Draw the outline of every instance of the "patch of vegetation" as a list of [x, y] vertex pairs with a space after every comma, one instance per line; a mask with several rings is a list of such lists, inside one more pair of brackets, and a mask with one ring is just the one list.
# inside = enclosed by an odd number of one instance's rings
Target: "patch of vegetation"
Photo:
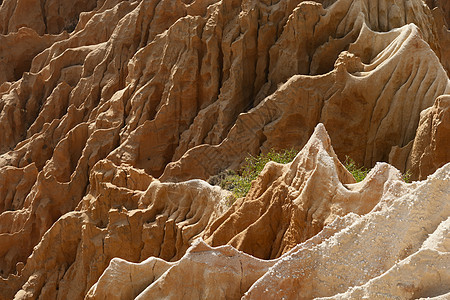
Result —
[[346, 156], [346, 158], [344, 162], [344, 165], [346, 168], [353, 176], [357, 182], [361, 182], [366, 177], [370, 170], [371, 169], [366, 168], [362, 166], [357, 166], [357, 165], [353, 159], [352, 159], [348, 156]]
[[[208, 182], [212, 185], [218, 185], [222, 188], [231, 191], [234, 196], [227, 198], [227, 205], [231, 206], [237, 198], [244, 197], [250, 189], [252, 181], [256, 179], [263, 169], [267, 162], [272, 161], [285, 164], [290, 162], [294, 159], [298, 152], [297, 150], [292, 149], [288, 150], [282, 150], [280, 151], [272, 150], [265, 154], [261, 154], [257, 156], [248, 156], [242, 166], [238, 171], [226, 170], [216, 175], [209, 178]], [[355, 161], [348, 156], [347, 155], [344, 164], [346, 168], [353, 176], [357, 182], [361, 182], [371, 170], [362, 166], [358, 166]], [[401, 176], [405, 182], [410, 182], [411, 173], [408, 171]]]
[[241, 168], [237, 172], [230, 170], [226, 170], [210, 178], [208, 182], [213, 185], [218, 185], [224, 189], [231, 191], [235, 198], [244, 197], [250, 189], [252, 181], [257, 178], [263, 169], [267, 162], [272, 161], [285, 164], [290, 162], [294, 159], [298, 152], [297, 150], [292, 149], [288, 150], [280, 150], [282, 151], [271, 150], [266, 154], [261, 154], [257, 156], [250, 156], [246, 158]]
[[402, 175], [402, 179], [407, 183], [411, 183], [411, 178], [412, 174], [410, 170], [408, 170], [403, 174]]
[[[348, 156], [347, 155], [345, 160], [344, 165], [348, 171], [352, 174], [356, 181], [359, 182], [363, 181], [365, 177], [366, 177], [370, 170], [370, 169], [366, 168], [362, 166], [357, 166], [357, 165], [353, 159], [352, 159]], [[411, 182], [411, 177], [412, 173], [408, 170], [403, 174], [402, 173], [402, 178], [404, 182], [409, 183]]]

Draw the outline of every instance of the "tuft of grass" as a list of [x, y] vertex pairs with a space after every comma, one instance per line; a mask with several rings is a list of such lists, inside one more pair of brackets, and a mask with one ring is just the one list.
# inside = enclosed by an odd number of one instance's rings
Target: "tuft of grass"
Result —
[[282, 151], [271, 150], [266, 154], [261, 154], [255, 157], [251, 155], [245, 159], [244, 165], [242, 166], [241, 173], [243, 177], [255, 179], [260, 174], [264, 167], [269, 161], [273, 161], [279, 163], [285, 164], [290, 162], [294, 159], [298, 152], [297, 150], [291, 149], [287, 150], [280, 150]]

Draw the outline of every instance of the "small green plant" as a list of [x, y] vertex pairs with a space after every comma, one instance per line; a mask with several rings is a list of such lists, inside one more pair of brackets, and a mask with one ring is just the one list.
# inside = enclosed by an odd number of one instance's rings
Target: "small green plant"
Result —
[[248, 156], [245, 160], [241, 168], [236, 172], [230, 170], [226, 170], [212, 177], [207, 181], [211, 184], [220, 186], [224, 189], [230, 190], [236, 199], [246, 195], [250, 189], [252, 181], [260, 174], [267, 162], [272, 161], [285, 164], [290, 162], [294, 159], [298, 152], [297, 150], [292, 149], [288, 150], [284, 150], [280, 151], [272, 150], [265, 154], [261, 154], [257, 156]]
[[411, 178], [412, 174], [410, 170], [408, 170], [403, 174], [402, 175], [402, 179], [407, 183], [411, 183]]
[[357, 182], [360, 182], [366, 177], [370, 170], [364, 167], [358, 166], [357, 165], [353, 159], [352, 159], [348, 156], [346, 156], [346, 158], [344, 162], [344, 165], [346, 168], [353, 176]]
[[273, 150], [270, 151], [266, 154], [261, 154], [255, 157], [251, 155], [245, 159], [245, 162], [241, 170], [241, 175], [245, 177], [254, 179], [260, 174], [264, 167], [269, 161], [273, 161], [279, 163], [285, 164], [291, 162], [299, 152], [293, 149], [289, 150], [283, 150], [279, 151]]

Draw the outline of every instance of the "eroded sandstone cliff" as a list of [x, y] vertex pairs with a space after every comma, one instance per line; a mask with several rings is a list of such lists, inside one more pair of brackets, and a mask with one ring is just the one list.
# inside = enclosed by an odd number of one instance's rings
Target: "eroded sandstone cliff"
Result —
[[[248, 253], [260, 254], [267, 245], [277, 246], [293, 242], [286, 252], [277, 258], [270, 260], [261, 260], [228, 246], [210, 247], [211, 240], [198, 240], [179, 261], [169, 263], [153, 257], [137, 264], [118, 259], [114, 259], [88, 294], [87, 299], [161, 299], [204, 299], [216, 296], [221, 298], [266, 299], [309, 299], [321, 297], [337, 299], [410, 299], [422, 297], [431, 297], [447, 294], [450, 275], [447, 267], [449, 263], [450, 164], [446, 164], [425, 181], [408, 184], [401, 179], [399, 171], [385, 163], [377, 164], [365, 180], [360, 183], [345, 184], [345, 173], [335, 172], [333, 154], [328, 154], [321, 148], [323, 133], [319, 127], [307, 145], [291, 164], [280, 166], [269, 164], [255, 183], [249, 195], [222, 217], [229, 222], [222, 230], [236, 231], [237, 226], [245, 226], [246, 219], [233, 218], [233, 214], [250, 218], [260, 210], [249, 207], [237, 214], [243, 205], [265, 205], [264, 198], [281, 199], [293, 202], [279, 205], [274, 201], [262, 213], [261, 217], [241, 234], [236, 235], [238, 243], [230, 241], [228, 245], [235, 245]], [[304, 242], [296, 242], [292, 229], [313, 229], [320, 228], [319, 233]], [[273, 213], [273, 207], [290, 212], [290, 220], [299, 223], [291, 227], [288, 220]], [[307, 207], [307, 217], [299, 216], [302, 212], [297, 206], [306, 207], [303, 200], [307, 197], [312, 200], [313, 207]], [[322, 203], [315, 198], [331, 191], [324, 188], [328, 183], [331, 187], [332, 197], [326, 195]], [[319, 148], [313, 159], [306, 150], [315, 146]], [[273, 233], [279, 237], [281, 241], [266, 240]], [[262, 189], [266, 190], [265, 194], [254, 200], [254, 196]], [[302, 159], [315, 161], [301, 166]], [[316, 220], [326, 217], [325, 226]], [[280, 180], [270, 182], [269, 176], [274, 176]], [[277, 223], [285, 224], [285, 228], [276, 228]], [[294, 179], [287, 187], [286, 178]], [[311, 177], [305, 176], [302, 171], [309, 171]], [[213, 231], [222, 234], [220, 227]], [[374, 195], [368, 195], [368, 191], [374, 191]], [[289, 190], [288, 196], [282, 190]], [[331, 170], [325, 175], [324, 170]], [[265, 188], [269, 182], [270, 188]], [[275, 196], [271, 191], [276, 190]]]
[[[188, 297], [241, 297], [295, 297], [373, 297], [382, 288], [393, 296], [414, 297], [448, 293], [449, 275], [440, 266], [448, 264], [448, 164], [450, 160], [450, 49], [450, 9], [446, 1], [398, 0], [338, 0], [304, 1], [205, 0], [67, 1], [3, 0], [0, 9], [0, 288], [0, 299], [111, 297], [128, 298], [133, 296], [168, 295], [178, 299], [186, 290], [172, 288], [188, 269], [196, 275], [189, 279], [197, 288]], [[228, 209], [226, 204], [227, 192], [201, 181], [226, 169], [237, 169], [247, 155], [287, 148], [303, 149], [291, 165], [269, 164], [254, 183], [250, 193]], [[380, 210], [385, 218], [400, 214], [409, 222], [427, 230], [428, 240], [418, 233], [409, 242], [403, 230], [384, 237], [382, 224], [375, 217]], [[358, 263], [350, 253], [374, 246], [366, 241], [381, 231], [379, 243], [395, 247], [390, 253], [369, 252], [357, 269], [343, 267]], [[374, 168], [365, 181], [357, 184], [340, 162], [348, 155], [361, 165]], [[404, 201], [442, 208], [437, 215], [416, 218], [413, 205], [401, 213]], [[400, 183], [398, 170], [379, 161], [389, 162], [402, 172], [410, 171], [414, 180], [425, 180], [411, 185]], [[339, 262], [332, 257], [335, 250], [346, 253]], [[393, 286], [405, 286], [404, 290], [388, 290]], [[384, 261], [380, 266], [372, 259]]]

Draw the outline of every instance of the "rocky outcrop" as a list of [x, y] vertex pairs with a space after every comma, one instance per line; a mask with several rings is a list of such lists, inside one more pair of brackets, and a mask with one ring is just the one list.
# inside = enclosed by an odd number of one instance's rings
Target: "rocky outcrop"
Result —
[[383, 274], [369, 281], [361, 286], [351, 288], [346, 292], [325, 299], [347, 299], [378, 298], [382, 290], [384, 295], [391, 297], [406, 298], [432, 297], [432, 299], [443, 299], [448, 298], [449, 294], [447, 284], [450, 280], [450, 274], [445, 266], [450, 262], [448, 242], [449, 237], [449, 217], [436, 228], [436, 229], [425, 241], [419, 249], [408, 257], [397, 263]]
[[[126, 166], [117, 166], [106, 159], [97, 163], [91, 171], [89, 191], [75, 210], [64, 215], [55, 222], [42, 238], [24, 264], [20, 263], [16, 266], [17, 272], [0, 281], [1, 299], [24, 298], [51, 298], [60, 297], [70, 299], [79, 299], [84, 297], [88, 290], [97, 280], [112, 258], [119, 257], [136, 262], [142, 261], [148, 257], [155, 256], [168, 260], [177, 260], [183, 255], [193, 240], [201, 235], [204, 229], [224, 212], [227, 193], [219, 188], [211, 186], [204, 181], [194, 180], [181, 183], [162, 183], [142, 171]], [[46, 217], [41, 211], [35, 218]], [[12, 256], [14, 252], [7, 253]]]
[[[98, 281], [87, 294], [86, 299], [144, 299], [148, 298], [191, 299], [203, 299], [215, 297], [222, 299], [229, 298], [238, 299], [254, 282], [274, 265], [275, 261], [267, 261], [258, 259], [238, 251], [230, 246], [224, 246], [212, 248], [200, 241], [195, 243], [179, 261], [171, 263], [152, 257], [138, 264], [134, 264], [117, 258], [113, 259]], [[175, 283], [178, 288], [173, 288]]]
[[442, 14], [447, 25], [448, 26], [450, 26], [450, 3], [444, 0], [425, 0], [426, 4], [432, 9], [438, 10], [441, 11]]
[[[201, 180], [193, 180], [180, 183], [162, 183], [144, 172], [126, 165], [117, 166], [108, 160], [100, 160], [91, 171], [89, 191], [75, 210], [58, 219], [44, 235], [25, 264], [18, 264], [16, 274], [0, 281], [3, 299], [36, 297], [90, 298], [97, 299], [147, 297], [200, 298], [221, 294], [223, 298], [253, 297], [288, 297], [301, 293], [305, 299], [351, 292], [358, 298], [361, 292], [348, 288], [365, 284], [373, 277], [385, 282], [394, 278], [388, 269], [396, 264], [405, 268], [423, 258], [426, 263], [446, 263], [446, 256], [426, 252], [429, 247], [445, 253], [449, 192], [449, 163], [426, 181], [410, 184], [402, 182], [399, 171], [386, 164], [377, 164], [364, 181], [357, 183], [337, 159], [323, 125], [319, 124], [310, 140], [290, 164], [268, 163], [247, 196], [240, 199], [225, 212], [226, 192]], [[420, 295], [445, 290], [445, 278], [432, 284], [434, 279], [426, 280], [418, 275], [414, 288], [405, 292], [417, 294], [422, 285], [428, 286]], [[204, 239], [190, 248], [191, 243], [198, 238]], [[360, 271], [340, 267], [352, 265]], [[370, 288], [363, 286], [364, 293], [370, 294]], [[265, 289], [272, 284], [283, 287]], [[338, 260], [335, 253], [342, 253]], [[381, 244], [392, 247], [377, 247]], [[427, 239], [430, 232], [436, 232]]]
[[[385, 164], [379, 165], [371, 187], [351, 186], [351, 178], [338, 161], [348, 155], [360, 164], [373, 168], [378, 161], [390, 161], [403, 171], [411, 169], [414, 178], [423, 179], [448, 162], [448, 107], [450, 55], [447, 6], [441, 1], [403, 0], [344, 0], [300, 1], [207, 0], [67, 1], [3, 0], [0, 9], [0, 251], [1, 297], [83, 297], [114, 256], [138, 263], [152, 256], [172, 261], [182, 258], [194, 238], [201, 237], [212, 246], [228, 244], [261, 258], [278, 258], [350, 212], [365, 214], [381, 199], [385, 184], [398, 174]], [[292, 166], [269, 165], [247, 199], [240, 199], [225, 215], [223, 209], [221, 192], [195, 179], [205, 179], [225, 169], [237, 169], [247, 155], [287, 148], [302, 149], [320, 121], [327, 129], [334, 147], [320, 130], [303, 151], [318, 161], [300, 157]], [[322, 164], [316, 171], [331, 178], [316, 178], [311, 168]], [[328, 186], [315, 197], [309, 195], [317, 186]], [[247, 206], [256, 210], [245, 217]], [[267, 221], [279, 220], [269, 229]], [[261, 246], [252, 246], [256, 238]], [[283, 175], [290, 168], [293, 174]]]
[[447, 1], [437, 0], [432, 1], [426, 1], [430, 8], [433, 8], [432, 12], [437, 26], [437, 30], [441, 52], [441, 61], [443, 65], [446, 69], [448, 74], [450, 74], [450, 3]]
[[[210, 295], [219, 295], [224, 298], [263, 299], [311, 299], [321, 297], [328, 299], [396, 298], [407, 299], [438, 296], [447, 294], [450, 275], [446, 266], [450, 263], [448, 241], [450, 202], [450, 164], [446, 164], [425, 181], [407, 184], [397, 178], [392, 177], [384, 183], [384, 188], [380, 200], [370, 212], [364, 215], [350, 214], [337, 218], [311, 239], [299, 244], [276, 260], [258, 260], [226, 246], [212, 248], [200, 241], [189, 249], [182, 259], [173, 263], [167, 263], [155, 258], [150, 258], [139, 264], [134, 264], [118, 259], [113, 260], [89, 293], [87, 299], [131, 299], [145, 299], [149, 297], [171, 299], [191, 299], [206, 298]], [[387, 165], [377, 165], [372, 172], [380, 172]], [[369, 178], [362, 183], [370, 187]], [[350, 188], [358, 185], [350, 184]]]
[[[342, 52], [336, 61], [334, 71], [321, 76], [293, 76], [256, 107], [245, 114], [241, 114], [225, 140], [219, 145], [202, 145], [187, 151], [179, 161], [170, 163], [161, 178], [167, 180], [198, 178], [207, 178], [227, 167], [233, 167], [247, 155], [267, 151], [272, 148], [287, 148], [303, 146], [317, 122], [322, 122], [328, 128], [335, 150], [342, 160], [348, 155], [355, 159], [359, 164], [372, 165], [377, 161], [387, 161], [391, 147], [405, 145], [413, 139], [418, 125], [420, 112], [432, 105], [437, 97], [450, 91], [450, 82], [433, 51], [424, 42], [416, 25], [409, 25], [384, 33], [374, 32], [364, 25], [357, 39], [346, 52]], [[202, 160], [214, 163], [201, 164]], [[200, 164], [201, 168], [192, 168]], [[371, 82], [380, 83], [374, 86]]]
[[268, 163], [257, 180], [253, 183], [252, 188], [246, 197], [238, 200], [229, 210], [206, 229], [204, 236], [206, 243], [215, 246], [230, 244], [236, 248], [259, 258], [267, 259], [276, 258], [287, 252], [296, 245], [318, 234], [324, 226], [330, 223], [339, 216], [343, 216], [351, 212], [362, 214], [369, 212], [378, 203], [383, 192], [385, 182], [392, 177], [399, 177], [398, 172], [385, 165], [379, 165], [363, 184], [353, 185], [355, 181], [353, 177], [339, 161], [332, 148], [330, 139], [327, 134], [323, 125], [319, 124], [309, 141], [291, 164], [283, 165], [272, 163]]
[[[0, 35], [0, 51], [1, 55], [0, 62], [2, 69], [0, 72], [0, 85], [5, 82], [12, 82], [20, 79], [23, 73], [30, 70], [32, 59], [39, 53], [50, 46], [54, 43], [67, 37], [67, 34], [55, 35], [48, 35], [40, 36], [33, 30], [27, 27], [21, 27], [17, 32], [11, 33], [8, 35]], [[14, 52], [10, 50], [14, 48]]]
[[394, 147], [391, 152], [390, 157], [390, 162], [404, 172], [408, 169], [411, 173], [412, 179], [425, 179], [428, 175], [432, 174], [434, 170], [446, 164], [450, 159], [450, 140], [447, 138], [450, 134], [450, 96], [445, 95], [436, 99], [434, 105], [426, 110], [422, 111], [420, 120], [415, 139], [403, 148]]
[[5, 34], [17, 31], [24, 27], [34, 29], [40, 36], [45, 33], [52, 34], [56, 34], [65, 30], [70, 32], [74, 30], [78, 22], [79, 16], [81, 12], [91, 11], [98, 7], [107, 1], [84, 0], [70, 1], [47, 1], [43, 2], [35, 0], [4, 0], [0, 12], [0, 33]]
[[[380, 201], [369, 214], [355, 218], [351, 225], [340, 231], [319, 245], [310, 248], [299, 246], [295, 248], [249, 289], [246, 297], [257, 299], [263, 297], [279, 297], [297, 294], [306, 299], [328, 296], [345, 292], [352, 287], [367, 284], [376, 286], [374, 281], [381, 277], [388, 277], [392, 270], [417, 268], [421, 273], [415, 280], [408, 276], [396, 278], [396, 285], [386, 290], [377, 286], [373, 292], [354, 293], [355, 299], [380, 293], [386, 293], [383, 297], [400, 297], [405, 299], [420, 297], [434, 296], [448, 292], [448, 272], [444, 266], [448, 263], [448, 253], [438, 251], [435, 247], [443, 249], [435, 244], [446, 243], [446, 234], [442, 235], [449, 213], [449, 163], [423, 182], [407, 185], [398, 180], [387, 183], [386, 190]], [[278, 286], [291, 287], [280, 291]], [[276, 284], [274, 278], [281, 278]], [[444, 264], [439, 267], [440, 259]], [[427, 259], [420, 260], [421, 256]]]

